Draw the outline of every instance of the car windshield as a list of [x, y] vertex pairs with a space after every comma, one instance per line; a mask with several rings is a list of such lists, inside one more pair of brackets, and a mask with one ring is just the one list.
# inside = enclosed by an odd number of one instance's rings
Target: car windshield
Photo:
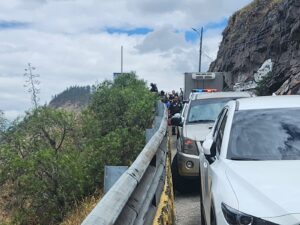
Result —
[[203, 99], [195, 100], [191, 102], [191, 106], [189, 110], [188, 118], [187, 123], [197, 123], [210, 122], [214, 122], [220, 112], [225, 105], [228, 101], [232, 100], [232, 98], [221, 98], [217, 99]]
[[300, 160], [300, 108], [290, 108], [288, 109], [272, 109], [239, 111], [235, 113], [231, 130], [230, 138], [227, 155], [227, 159], [240, 160]]

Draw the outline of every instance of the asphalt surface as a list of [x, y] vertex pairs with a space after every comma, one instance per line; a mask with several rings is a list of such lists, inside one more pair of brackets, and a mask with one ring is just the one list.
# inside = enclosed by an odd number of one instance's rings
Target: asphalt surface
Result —
[[[197, 184], [192, 184], [196, 186], [195, 187], [193, 192], [182, 194], [174, 190], [175, 194], [175, 209], [176, 221], [176, 225], [199, 225], [201, 216], [200, 215], [200, 195], [198, 190], [200, 190], [201, 189], [197, 187]], [[174, 135], [170, 135], [171, 139], [171, 145], [172, 159], [176, 153], [176, 136]], [[168, 133], [171, 134], [171, 132]]]

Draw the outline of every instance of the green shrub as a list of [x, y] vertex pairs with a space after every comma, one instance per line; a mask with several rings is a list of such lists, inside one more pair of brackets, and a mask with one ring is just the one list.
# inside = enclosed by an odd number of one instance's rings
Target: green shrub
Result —
[[89, 172], [94, 180], [94, 186], [102, 185], [103, 177], [103, 165], [130, 165], [142, 149], [145, 143], [145, 131], [151, 124], [154, 112], [154, 107], [156, 96], [149, 92], [144, 81], [138, 80], [134, 74], [127, 74], [116, 78], [114, 82], [106, 81], [99, 85], [94, 87], [95, 91], [91, 100], [91, 104], [85, 112], [84, 130], [88, 148], [85, 152], [90, 162], [88, 166]]
[[56, 110], [45, 107], [41, 107], [32, 111], [25, 116], [24, 120], [11, 130], [1, 147], [1, 154], [5, 163], [1, 164], [1, 177], [2, 182], [8, 181], [12, 183], [12, 191], [13, 197], [11, 203], [13, 207], [17, 209], [14, 214], [14, 221], [18, 224], [55, 224], [62, 220], [64, 215], [73, 205], [75, 200], [84, 196], [84, 174], [81, 167], [80, 149], [76, 145], [78, 136], [75, 117], [71, 114], [60, 110]]
[[6, 208], [11, 208], [13, 216], [12, 220], [14, 224], [24, 225], [29, 224], [47, 224], [51, 225], [60, 223], [68, 211], [72, 209], [76, 203], [92, 193], [102, 185], [104, 165], [130, 165], [142, 149], [145, 143], [144, 131], [151, 124], [156, 96], [149, 92], [144, 81], [140, 80], [133, 74], [127, 74], [117, 78], [114, 82], [106, 81], [95, 87], [90, 105], [80, 116], [72, 113], [46, 107], [40, 107], [27, 113], [24, 119], [7, 130], [0, 144], [0, 184], [11, 183], [11, 198]]

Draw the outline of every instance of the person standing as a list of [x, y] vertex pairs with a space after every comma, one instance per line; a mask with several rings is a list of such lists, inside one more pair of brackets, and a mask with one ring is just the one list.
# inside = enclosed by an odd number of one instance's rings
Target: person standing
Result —
[[[175, 97], [172, 101], [169, 108], [169, 112], [170, 118], [176, 114], [176, 113], [180, 113], [183, 107], [181, 102], [180, 101], [178, 96], [175, 96]], [[172, 125], [172, 135], [176, 135], [175, 128], [176, 127]]]
[[151, 87], [150, 92], [153, 92], [158, 93], [158, 89], [156, 84], [152, 83], [150, 85]]

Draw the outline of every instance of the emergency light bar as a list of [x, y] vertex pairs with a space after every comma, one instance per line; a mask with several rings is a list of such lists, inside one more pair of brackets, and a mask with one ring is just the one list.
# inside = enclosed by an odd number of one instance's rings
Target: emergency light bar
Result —
[[217, 92], [217, 89], [192, 89], [192, 92], [195, 92], [193, 93], [198, 92], [207, 92], [208, 93]]

